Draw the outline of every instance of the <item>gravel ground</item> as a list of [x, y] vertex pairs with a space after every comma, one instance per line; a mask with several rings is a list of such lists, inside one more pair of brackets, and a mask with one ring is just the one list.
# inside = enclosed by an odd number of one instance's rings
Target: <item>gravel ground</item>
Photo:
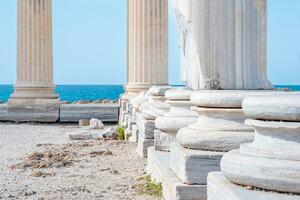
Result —
[[0, 199], [99, 199], [124, 200], [128, 199], [145, 200], [153, 200], [158, 199], [136, 191], [137, 185], [141, 183], [145, 167], [146, 161], [138, 157], [135, 152], [135, 144], [127, 143], [114, 140], [105, 140], [70, 142], [66, 134], [72, 132], [80, 130], [80, 128], [74, 125], [55, 124], [51, 125], [18, 124], [0, 123]]

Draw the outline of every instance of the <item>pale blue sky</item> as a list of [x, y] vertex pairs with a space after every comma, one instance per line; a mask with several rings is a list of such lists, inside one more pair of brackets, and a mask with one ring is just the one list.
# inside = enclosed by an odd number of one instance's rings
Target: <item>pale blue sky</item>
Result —
[[[55, 81], [58, 84], [125, 84], [126, 74], [126, 0], [53, 0], [54, 59]], [[275, 84], [296, 84], [300, 85], [300, 0], [269, 0], [268, 57], [268, 71], [270, 80]], [[16, 51], [16, 4], [17, 0], [0, 0], [0, 84], [14, 83], [15, 79]], [[174, 84], [180, 83], [179, 78], [179, 62], [174, 14], [171, 6], [170, 8], [170, 21], [169, 54], [170, 82]]]

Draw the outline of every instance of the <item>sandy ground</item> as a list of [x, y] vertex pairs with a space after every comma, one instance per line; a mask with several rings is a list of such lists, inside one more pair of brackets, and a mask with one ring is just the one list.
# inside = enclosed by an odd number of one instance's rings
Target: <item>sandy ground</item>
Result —
[[135, 144], [128, 143], [112, 140], [106, 141], [102, 140], [90, 141], [70, 142], [65, 133], [81, 130], [75, 125], [64, 125], [60, 124], [50, 125], [16, 124], [0, 123], [0, 199], [99, 199], [124, 200], [128, 199], [145, 200], [155, 200], [156, 198], [142, 194], [137, 191], [136, 187], [144, 173], [146, 161], [138, 157], [135, 152]]

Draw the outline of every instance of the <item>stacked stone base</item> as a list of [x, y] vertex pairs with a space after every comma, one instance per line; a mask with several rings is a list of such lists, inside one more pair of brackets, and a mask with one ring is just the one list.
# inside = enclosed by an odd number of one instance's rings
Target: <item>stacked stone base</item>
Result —
[[207, 176], [209, 172], [220, 171], [220, 163], [221, 159], [224, 154], [223, 152], [215, 152], [211, 151], [195, 150], [187, 149], [183, 147], [177, 143], [173, 143], [171, 146], [170, 161], [170, 167], [172, 171], [176, 173], [176, 175], [180, 178], [183, 183], [191, 185], [196, 184], [200, 185], [202, 184], [207, 185]]
[[138, 134], [139, 132], [138, 127], [135, 123], [135, 125], [132, 125], [131, 135], [129, 139], [129, 142], [136, 143], [138, 142]]
[[59, 119], [60, 101], [57, 99], [17, 99], [11, 98], [8, 103], [8, 121], [23, 122], [57, 122]]
[[144, 138], [144, 136], [142, 135], [138, 135], [138, 141], [136, 149], [137, 154], [141, 157], [143, 158], [147, 158], [148, 152], [148, 148], [154, 146], [154, 139]]
[[79, 122], [79, 120], [84, 119], [90, 119], [95, 118], [100, 120], [104, 122], [117, 122], [118, 120], [118, 114], [119, 106], [116, 104], [62, 104], [60, 107], [60, 122]]
[[144, 158], [148, 157], [147, 156], [147, 152], [149, 147], [154, 146], [154, 135], [155, 125], [154, 120], [147, 120], [141, 117], [138, 117], [138, 119], [137, 124], [139, 129], [138, 132], [138, 141], [136, 151], [138, 155]]
[[223, 172], [213, 172], [208, 175], [208, 200], [299, 200], [300, 198], [299, 196], [295, 195], [286, 194], [273, 192], [259, 191], [253, 190], [249, 190], [245, 187], [231, 183], [228, 179], [226, 179], [222, 173]]
[[150, 147], [148, 150], [148, 162], [147, 171], [149, 175], [151, 175], [152, 179], [158, 182], [162, 183], [163, 191], [163, 196], [165, 200], [207, 200], [206, 189], [206, 185], [189, 185], [183, 184], [181, 180], [170, 170], [170, 153], [161, 151], [155, 151], [155, 147]]
[[154, 142], [155, 150], [160, 151], [170, 151], [171, 145], [171, 144], [176, 141], [175, 136], [172, 135], [160, 130], [155, 130], [154, 133]]

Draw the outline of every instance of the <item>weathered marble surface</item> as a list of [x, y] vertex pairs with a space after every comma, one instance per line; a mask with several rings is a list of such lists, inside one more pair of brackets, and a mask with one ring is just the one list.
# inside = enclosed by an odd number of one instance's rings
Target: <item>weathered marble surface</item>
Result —
[[139, 133], [138, 138], [138, 139], [136, 151], [139, 156], [143, 158], [146, 158], [148, 153], [148, 148], [152, 146], [154, 146], [154, 139], [145, 138], [141, 135]]
[[129, 142], [137, 143], [138, 141], [138, 137], [139, 131], [137, 125], [132, 125], [131, 137], [129, 138]]
[[173, 88], [174, 87], [170, 86], [166, 85], [167, 86], [152, 86], [148, 91], [149, 94], [153, 96], [165, 96], [165, 93], [169, 90]]
[[240, 108], [242, 107], [242, 103], [245, 98], [249, 96], [267, 96], [271, 94], [275, 94], [280, 93], [272, 90], [271, 90], [203, 90], [199, 91], [194, 91], [191, 95], [190, 99], [191, 99], [192, 104], [203, 107], [212, 108]]
[[193, 91], [188, 88], [184, 87], [175, 87], [171, 89], [167, 91], [166, 91], [165, 95], [166, 99], [170, 100], [185, 101], [190, 101], [190, 97], [192, 92]]
[[137, 119], [137, 125], [139, 129], [139, 135], [143, 137], [144, 138], [150, 139], [154, 139], [154, 135], [155, 125], [154, 120], [146, 120], [142, 117], [139, 117], [139, 119]]
[[30, 121], [39, 122], [56, 122], [58, 121], [60, 116], [59, 112], [60, 106], [60, 101], [57, 99], [36, 99], [38, 98], [30, 99], [22, 99], [10, 98], [8, 104], [8, 121], [23, 122], [32, 122]]
[[118, 114], [119, 106], [116, 104], [62, 104], [60, 107], [60, 122], [77, 122], [81, 119], [88, 119], [95, 118], [100, 120], [104, 122], [117, 122], [118, 120]]
[[[258, 96], [246, 98], [243, 104], [243, 110], [248, 117], [259, 119], [273, 120], [296, 121], [300, 121], [300, 92], [277, 92], [280, 94], [273, 94], [272, 96], [258, 97]], [[282, 96], [283, 93], [286, 96]]]
[[273, 87], [267, 79], [266, 67], [267, 31], [267, 12], [266, 10], [267, 4], [265, 0], [229, 0], [225, 1], [215, 0], [175, 0], [174, 2], [177, 18], [178, 30], [181, 52], [181, 57], [182, 79], [186, 82], [188, 86], [194, 89], [265, 89]]
[[160, 151], [155, 151], [154, 147], [150, 147], [148, 150], [148, 156], [147, 173], [151, 175], [154, 180], [162, 183], [163, 191], [163, 196], [165, 200], [206, 200], [207, 198], [206, 189], [206, 185], [189, 185], [183, 184], [181, 180], [169, 169], [170, 158], [169, 155], [171, 153]]
[[7, 121], [8, 117], [8, 105], [4, 103], [1, 103], [0, 106], [0, 121]]
[[299, 200], [300, 198], [298, 195], [292, 195], [272, 192], [249, 190], [244, 187], [239, 186], [232, 183], [225, 178], [221, 172], [211, 172], [208, 176], [208, 187], [207, 185], [208, 200]]
[[223, 152], [204, 151], [187, 149], [183, 147], [177, 143], [173, 143], [171, 146], [170, 159], [170, 168], [177, 176], [184, 183], [190, 185], [195, 184], [202, 185], [206, 185], [207, 181], [207, 176], [209, 172], [216, 171], [220, 171], [220, 163], [221, 159], [224, 154]]
[[170, 151], [170, 147], [172, 143], [176, 141], [176, 140], [175, 136], [168, 134], [160, 130], [155, 130], [154, 133], [154, 142], [155, 150], [160, 151]]
[[196, 112], [190, 109], [192, 105], [190, 101], [190, 96], [192, 91], [185, 88], [178, 88], [176, 89], [168, 90], [165, 95], [167, 100], [166, 103], [170, 104], [170, 110], [162, 116], [156, 118], [155, 123], [156, 128], [174, 136], [176, 136], [177, 131], [181, 128], [185, 127], [189, 124], [196, 122], [198, 116]]
[[277, 159], [267, 158], [256, 156], [252, 156], [245, 154], [241, 154], [238, 150], [234, 150], [224, 155], [221, 164], [221, 168], [224, 175], [227, 178], [232, 182], [238, 184], [246, 185], [250, 185], [261, 188], [274, 191], [285, 192], [300, 193], [300, 161], [298, 160]]
[[[272, 95], [265, 97], [247, 97], [242, 107], [249, 112], [249, 117], [259, 116], [260, 120], [247, 120], [245, 123], [255, 128], [255, 138], [252, 143], [241, 145], [240, 149], [232, 151], [224, 156], [221, 163], [221, 168], [225, 177], [232, 182], [243, 185], [249, 185], [271, 191], [290, 193], [294, 193], [300, 194], [300, 120], [293, 122], [285, 120], [283, 113], [287, 112], [287, 119], [293, 118], [297, 120], [297, 117], [300, 113], [299, 104], [297, 103], [300, 98], [299, 94], [292, 94], [280, 93], [282, 94]], [[259, 107], [256, 112], [252, 107], [257, 104]], [[270, 121], [274, 115], [275, 120], [280, 119], [284, 121]], [[268, 106], [272, 104], [272, 109]], [[279, 114], [280, 111], [284, 112]]]
[[142, 112], [144, 118], [150, 120], [154, 120], [158, 117], [163, 115], [169, 111], [169, 104], [164, 101], [166, 100], [164, 96], [150, 96]]
[[241, 109], [214, 108], [210, 108], [192, 107], [199, 113], [199, 117], [196, 123], [191, 124], [187, 127], [180, 129], [177, 134], [176, 139], [183, 147], [187, 148], [203, 150], [214, 151], [227, 151], [239, 148], [240, 144], [249, 142], [253, 141], [254, 135], [254, 130], [252, 127], [244, 125], [243, 122], [246, 118]]

